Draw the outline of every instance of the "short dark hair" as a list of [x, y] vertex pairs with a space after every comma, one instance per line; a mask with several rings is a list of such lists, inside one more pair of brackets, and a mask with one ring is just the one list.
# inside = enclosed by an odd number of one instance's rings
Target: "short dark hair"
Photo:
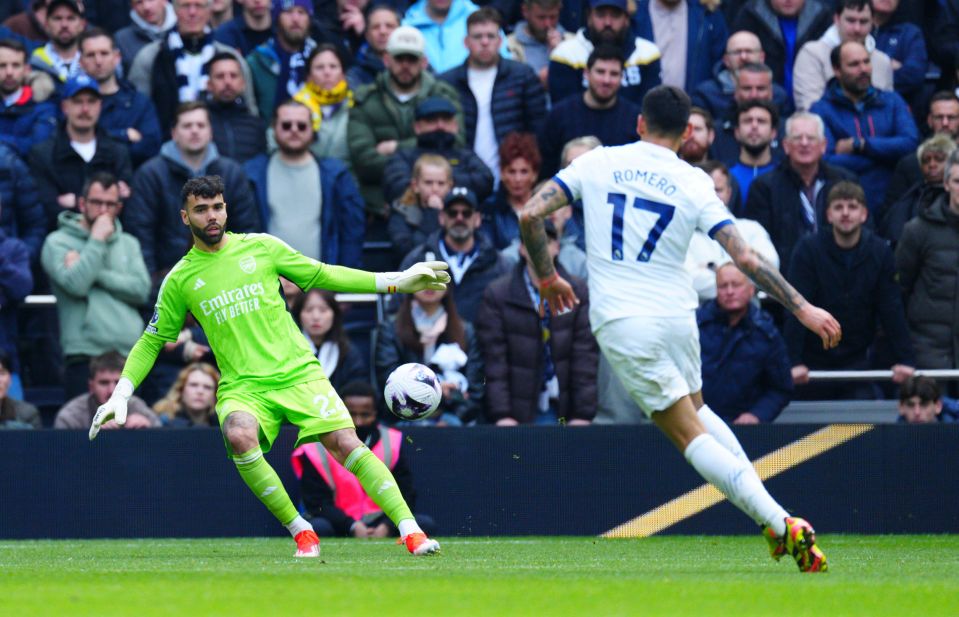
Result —
[[648, 131], [653, 134], [670, 137], [678, 137], [682, 135], [686, 128], [691, 107], [690, 97], [682, 89], [669, 85], [661, 85], [653, 88], [644, 96], [642, 104], [642, 115]]
[[606, 44], [595, 47], [588, 57], [587, 62], [587, 69], [591, 69], [597, 60], [616, 60], [622, 69], [625, 64], [626, 58], [621, 48], [617, 46]]
[[774, 129], [778, 127], [779, 119], [779, 114], [776, 105], [771, 101], [756, 99], [750, 99], [737, 104], [735, 115], [736, 126], [738, 126], [741, 115], [755, 108], [761, 108], [765, 110], [770, 114], [771, 124]]
[[757, 62], [749, 62], [740, 67], [737, 71], [737, 75], [742, 72], [766, 74], [772, 76], [773, 72], [772, 68], [763, 63]]
[[690, 115], [695, 114], [699, 115], [704, 118], [704, 122], [708, 130], [714, 130], [714, 120], [712, 115], [709, 111], [704, 108], [696, 106], [692, 106], [690, 109]]
[[356, 380], [354, 380], [337, 389], [341, 399], [344, 399], [348, 397], [368, 397], [376, 399], [376, 392], [372, 385], [367, 382]]
[[830, 53], [830, 61], [833, 69], [838, 69], [841, 65], [841, 59], [842, 49], [846, 46], [852, 44], [863, 46], [862, 44], [856, 41], [848, 40], [834, 47]]
[[212, 175], [210, 176], [202, 176], [190, 179], [183, 186], [181, 190], [181, 202], [185, 208], [187, 200], [190, 196], [206, 198], [212, 198], [225, 193], [225, 187], [222, 178], [218, 175]]
[[209, 122], [210, 116], [209, 109], [205, 102], [201, 101], [190, 101], [181, 103], [176, 107], [173, 125], [177, 125], [180, 117], [185, 114], [197, 110], [203, 110], [206, 114]]
[[[312, 111], [307, 105], [300, 101], [292, 98], [287, 98], [275, 106], [272, 116], [271, 125], [275, 125], [279, 116], [279, 110], [284, 107], [298, 107], [308, 110], [312, 119]], [[310, 129], [314, 126], [310, 122]]]
[[930, 100], [930, 107], [934, 102], [950, 101], [959, 103], [959, 97], [954, 91], [948, 90], [941, 90], [934, 93]]
[[85, 181], [82, 188], [81, 195], [85, 200], [88, 196], [91, 188], [93, 184], [98, 184], [105, 189], [108, 189], [118, 184], [118, 180], [115, 175], [107, 171], [96, 171], [89, 176]]
[[26, 62], [28, 58], [28, 52], [24, 44], [19, 40], [12, 38], [4, 38], [0, 40], [0, 48], [5, 48], [22, 53], [25, 61]]
[[871, 13], [874, 13], [874, 9], [871, 0], [837, 0], [835, 3], [835, 15], [839, 16], [844, 10], [849, 9], [860, 11], [865, 8], [869, 8]]
[[240, 67], [242, 73], [242, 62], [235, 54], [225, 51], [220, 51], [215, 54], [208, 62], [206, 65], [206, 69], [208, 73], [212, 71], [213, 66], [217, 63], [223, 61], [233, 61]]
[[485, 6], [475, 11], [469, 15], [466, 22], [467, 26], [467, 33], [472, 26], [487, 23], [494, 23], [501, 28], [503, 20], [500, 14], [496, 9], [489, 6]]
[[706, 173], [710, 175], [715, 171], [719, 171], [729, 179], [731, 178], [731, 174], [727, 165], [719, 160], [714, 160], [710, 159], [694, 165], [693, 166], [703, 170]]
[[856, 201], [865, 206], [867, 202], [863, 188], [858, 183], [848, 180], [844, 180], [839, 182], [830, 189], [827, 198], [827, 207], [837, 200], [851, 200]]
[[321, 53], [328, 52], [334, 54], [341, 66], [341, 70], [345, 73], [349, 63], [349, 58], [340, 46], [330, 43], [318, 43], [308, 56], [306, 64], [306, 71], [308, 76], [313, 60]]
[[123, 355], [116, 351], [110, 351], [90, 359], [89, 367], [89, 379], [95, 379], [98, 373], [106, 371], [115, 371], [119, 372], [123, 370], [126, 359]]
[[902, 384], [899, 393], [899, 402], [904, 403], [914, 396], [919, 398], [922, 403], [938, 402], [941, 398], [940, 390], [936, 381], [929, 377], [918, 375], [908, 377]]
[[94, 26], [81, 33], [78, 38], [77, 47], [82, 53], [84, 43], [89, 40], [94, 38], [103, 37], [109, 39], [112, 49], [116, 50], [117, 48], [115, 40], [113, 35], [103, 28]]

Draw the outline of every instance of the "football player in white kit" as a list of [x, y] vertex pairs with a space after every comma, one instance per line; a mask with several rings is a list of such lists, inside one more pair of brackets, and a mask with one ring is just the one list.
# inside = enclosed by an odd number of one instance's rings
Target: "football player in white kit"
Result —
[[542, 219], [549, 213], [581, 197], [585, 216], [591, 326], [602, 350], [631, 396], [701, 475], [762, 527], [774, 558], [792, 554], [801, 571], [827, 571], [827, 559], [816, 544], [814, 530], [806, 520], [791, 516], [769, 495], [733, 432], [703, 401], [698, 330], [694, 313], [698, 300], [683, 264], [692, 233], [698, 228], [717, 240], [737, 264], [757, 285], [795, 314], [801, 323], [820, 336], [826, 349], [837, 345], [842, 334], [839, 324], [829, 313], [808, 303], [773, 266], [743, 241], [728, 211], [716, 195], [711, 177], [678, 158], [676, 152], [692, 130], [688, 120], [691, 100], [680, 88], [659, 85], [645, 96], [637, 129], [642, 141], [619, 147], [597, 148], [583, 155], [548, 181], [526, 204], [520, 218], [524, 243], [537, 275], [542, 297], [554, 311], [568, 310], [578, 301], [570, 284], [558, 275], [548, 252]]

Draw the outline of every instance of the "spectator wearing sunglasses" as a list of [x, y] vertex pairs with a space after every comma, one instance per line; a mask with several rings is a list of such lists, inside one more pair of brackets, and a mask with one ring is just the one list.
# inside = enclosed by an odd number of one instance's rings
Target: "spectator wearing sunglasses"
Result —
[[293, 248], [307, 256], [327, 263], [357, 268], [361, 266], [361, 251], [365, 228], [364, 205], [358, 189], [345, 164], [337, 158], [320, 158], [310, 149], [315, 137], [312, 113], [308, 106], [296, 100], [287, 100], [275, 109], [272, 125], [278, 149], [271, 155], [260, 154], [244, 166], [253, 185], [261, 219], [267, 232], [285, 241]]

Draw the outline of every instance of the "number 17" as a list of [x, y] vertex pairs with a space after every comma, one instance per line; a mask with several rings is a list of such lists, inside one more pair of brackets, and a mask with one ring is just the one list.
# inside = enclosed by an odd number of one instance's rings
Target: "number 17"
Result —
[[[638, 209], [657, 213], [659, 217], [653, 226], [637, 258], [641, 262], [649, 262], [660, 237], [673, 218], [675, 211], [674, 206], [636, 197], [633, 202], [633, 207]], [[627, 196], [621, 193], [607, 193], [607, 203], [613, 205], [612, 236], [612, 260], [617, 261], [623, 261], [623, 237], [624, 219]]]

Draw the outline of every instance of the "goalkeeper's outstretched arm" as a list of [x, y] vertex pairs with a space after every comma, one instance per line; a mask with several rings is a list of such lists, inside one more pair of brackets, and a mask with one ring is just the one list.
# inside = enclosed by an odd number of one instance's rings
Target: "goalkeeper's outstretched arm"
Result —
[[102, 425], [113, 418], [119, 426], [125, 425], [127, 413], [127, 404], [135, 389], [145, 378], [153, 366], [163, 345], [163, 341], [157, 336], [144, 333], [140, 338], [129, 354], [117, 385], [107, 402], [100, 406], [95, 413], [89, 432], [89, 439], [93, 440], [97, 435]]

